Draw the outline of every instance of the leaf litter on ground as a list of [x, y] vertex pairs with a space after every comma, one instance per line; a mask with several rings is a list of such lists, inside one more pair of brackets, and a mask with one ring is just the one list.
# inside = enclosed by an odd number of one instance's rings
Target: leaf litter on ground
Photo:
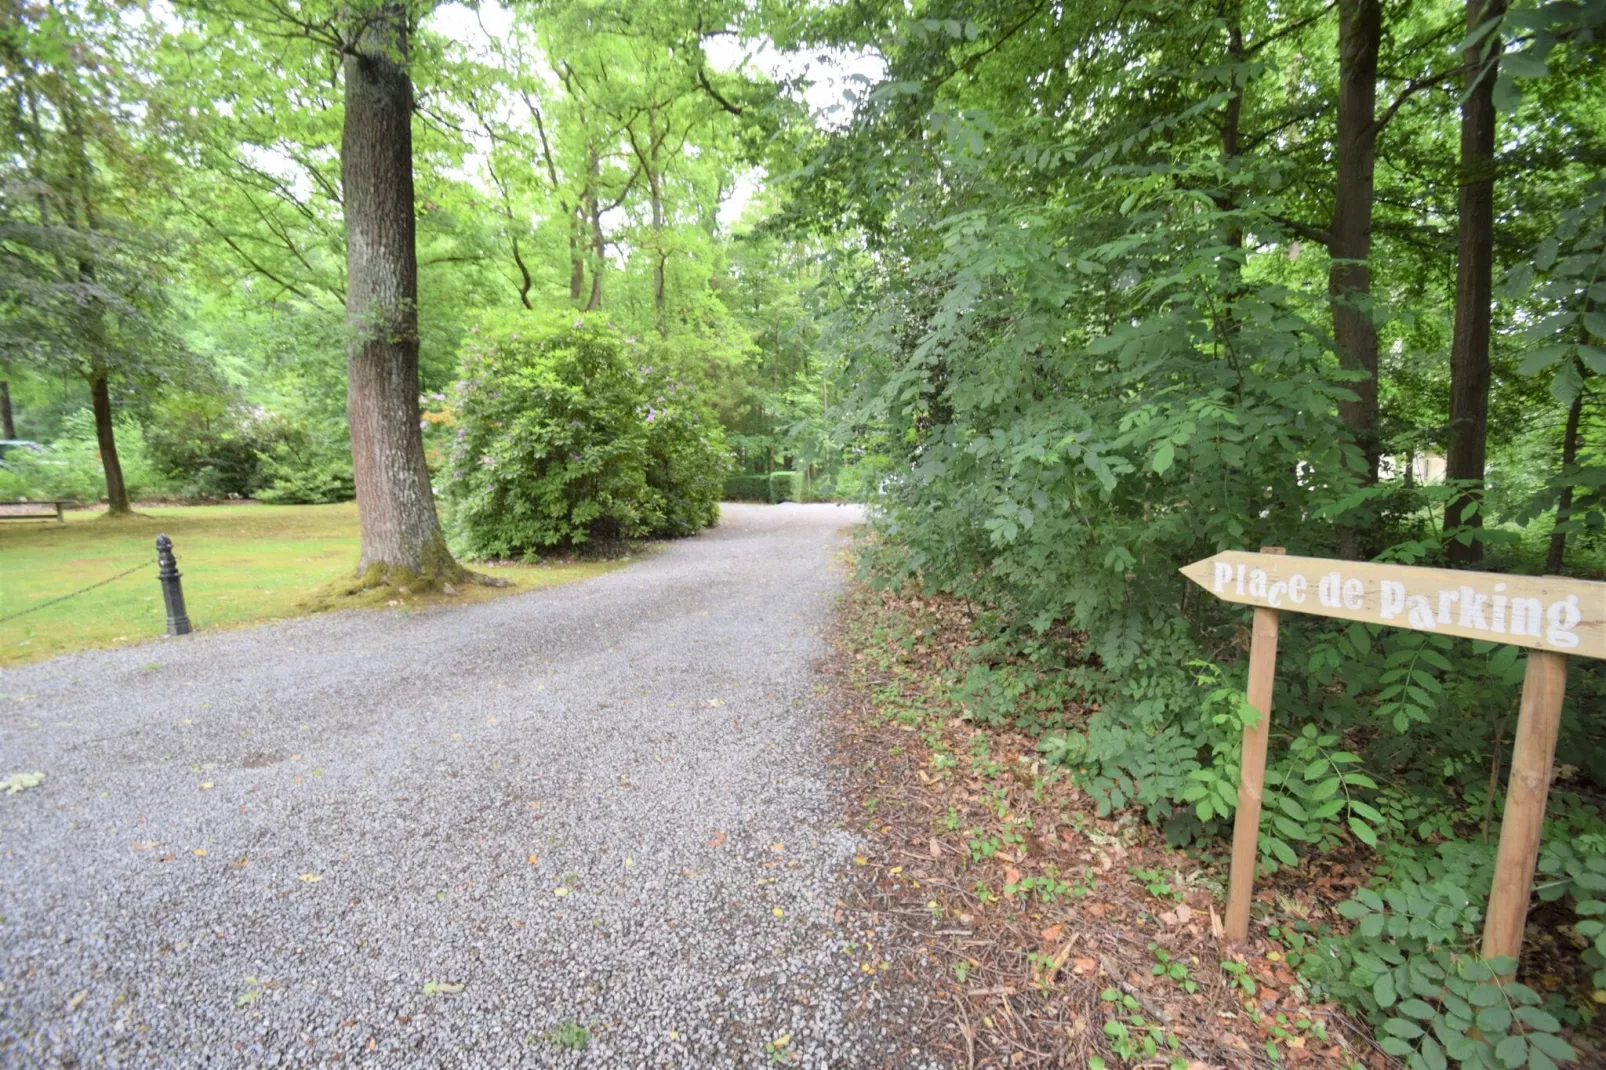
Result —
[[[852, 906], [868, 911], [950, 967], [905, 980], [928, 991], [919, 1034], [962, 1066], [1178, 1066], [1190, 1068], [1388, 1066], [1391, 1062], [1341, 1008], [1312, 998], [1284, 962], [1278, 945], [1257, 935], [1240, 954], [1222, 945], [1219, 909], [1226, 869], [1167, 845], [1160, 833], [1131, 811], [1098, 817], [1095, 805], [1061, 769], [1045, 768], [1032, 738], [1012, 730], [980, 727], [964, 719], [950, 683], [969, 666], [973, 618], [959, 600], [896, 596], [855, 582], [844, 599], [828, 667], [836, 683], [840, 763], [850, 774], [849, 828], [866, 835]], [[1356, 878], [1337, 880], [1341, 861], [1258, 889], [1260, 905], [1273, 914], [1321, 914], [1343, 899]]]

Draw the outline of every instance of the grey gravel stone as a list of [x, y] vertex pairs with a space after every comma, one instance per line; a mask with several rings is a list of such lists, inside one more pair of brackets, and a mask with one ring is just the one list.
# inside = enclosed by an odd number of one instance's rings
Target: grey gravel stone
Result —
[[[879, 964], [899, 959], [862, 918], [838, 908], [857, 843], [842, 827], [817, 672], [834, 589], [830, 563], [858, 511], [838, 506], [727, 506], [721, 526], [593, 581], [424, 613], [341, 613], [230, 632], [200, 633], [182, 640], [65, 657], [6, 673], [0, 684], [0, 773], [42, 769], [44, 785], [0, 801], [0, 1065], [15, 1066], [711, 1067], [765, 1065], [776, 1052], [797, 1066], [928, 1066], [909, 1034], [915, 997], [889, 985]], [[561, 1045], [574, 1024], [589, 1034], [580, 1051]]]

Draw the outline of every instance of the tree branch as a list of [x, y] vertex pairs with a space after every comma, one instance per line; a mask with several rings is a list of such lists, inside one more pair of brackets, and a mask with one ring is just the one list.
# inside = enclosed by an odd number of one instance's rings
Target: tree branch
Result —
[[705, 68], [699, 67], [696, 73], [698, 82], [705, 93], [730, 114], [739, 118], [745, 114], [745, 109], [732, 103], [717, 91], [707, 78]]
[[1307, 239], [1320, 244], [1324, 247], [1329, 247], [1332, 241], [1332, 237], [1329, 231], [1300, 221], [1280, 216], [1272, 216], [1274, 221], [1296, 234]]

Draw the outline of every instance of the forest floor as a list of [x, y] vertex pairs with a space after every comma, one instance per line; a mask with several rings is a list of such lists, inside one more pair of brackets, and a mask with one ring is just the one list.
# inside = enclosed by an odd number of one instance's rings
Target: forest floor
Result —
[[[0, 668], [77, 650], [135, 643], [165, 634], [165, 607], [156, 577], [154, 539], [161, 532], [173, 538], [189, 615], [196, 628], [206, 630], [299, 615], [331, 604], [320, 596], [326, 584], [354, 568], [359, 548], [356, 504], [274, 506], [249, 503], [208, 506], [141, 505], [133, 517], [113, 520], [99, 510], [69, 510], [66, 523], [9, 521], [0, 525]], [[558, 561], [551, 564], [474, 566], [509, 581], [507, 589], [466, 584], [454, 600], [469, 601], [595, 576], [619, 566], [617, 562]], [[136, 571], [80, 595], [9, 620], [2, 619], [143, 565]], [[415, 605], [427, 599], [393, 594], [397, 606]]]
[[1157, 830], [1131, 811], [1098, 817], [1095, 804], [1060, 771], [1045, 768], [1031, 737], [966, 721], [951, 693], [956, 669], [962, 674], [972, 636], [969, 615], [957, 600], [902, 598], [854, 583], [844, 603], [834, 659], [842, 761], [852, 772], [850, 828], [868, 839], [856, 861], [872, 879], [860, 885], [858, 907], [898, 922], [895, 942], [923, 947], [936, 966], [913, 979], [934, 989], [920, 1031], [958, 1067], [1183, 1067], [1192, 1070], [1282, 1066], [1382, 1068], [1392, 1063], [1339, 1007], [1313, 999], [1289, 967], [1287, 949], [1265, 936], [1269, 926], [1326, 917], [1364, 874], [1339, 857], [1258, 885], [1256, 933], [1240, 955], [1222, 949], [1220, 915], [1226, 876], [1224, 865], [1168, 846]]

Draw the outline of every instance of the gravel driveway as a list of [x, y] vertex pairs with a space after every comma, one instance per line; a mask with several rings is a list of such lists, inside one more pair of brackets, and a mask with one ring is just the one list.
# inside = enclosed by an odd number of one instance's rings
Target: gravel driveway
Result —
[[595, 580], [469, 606], [414, 613], [348, 613], [60, 658], [0, 678], [0, 775], [42, 769], [42, 786], [0, 798], [0, 1064], [11, 1066], [729, 1066], [733, 1065], [902, 1066], [925, 1064], [907, 1036], [911, 1007], [885, 979], [886, 948], [837, 902], [854, 867], [855, 839], [842, 829], [817, 661], [835, 590], [831, 560], [860, 514], [844, 506], [727, 506], [722, 526]]

